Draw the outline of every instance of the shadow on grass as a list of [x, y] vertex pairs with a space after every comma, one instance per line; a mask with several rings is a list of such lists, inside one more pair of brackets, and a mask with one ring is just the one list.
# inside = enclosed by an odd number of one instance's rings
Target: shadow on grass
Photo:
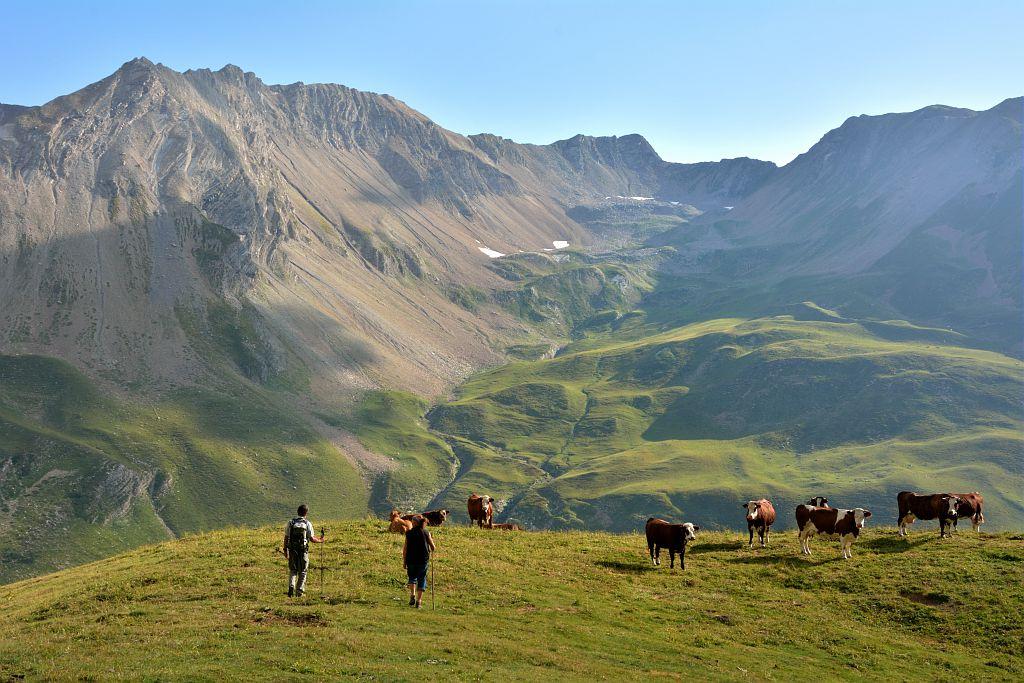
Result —
[[658, 568], [648, 563], [642, 563], [611, 560], [601, 560], [594, 563], [598, 566], [615, 571], [638, 574], [654, 571]]
[[797, 555], [745, 555], [733, 557], [729, 561], [733, 563], [757, 565], [771, 565], [790, 566], [805, 565], [810, 564], [805, 556]]
[[732, 542], [708, 543], [695, 542], [692, 546], [688, 546], [688, 553], [698, 554], [710, 552], [727, 551], [733, 551], [742, 549], [747, 545], [741, 541], [730, 541]]
[[928, 543], [934, 539], [929, 537], [925, 537], [914, 540], [897, 536], [886, 536], [882, 537], [876, 537], [858, 544], [865, 549], [880, 554], [902, 553]]

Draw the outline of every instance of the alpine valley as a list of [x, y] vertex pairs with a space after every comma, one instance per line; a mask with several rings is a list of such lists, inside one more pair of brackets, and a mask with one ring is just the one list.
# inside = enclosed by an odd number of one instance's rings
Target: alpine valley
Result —
[[[470, 491], [495, 496], [499, 519], [541, 529], [637, 530], [652, 515], [691, 519], [710, 529], [740, 526], [743, 501], [769, 495], [787, 529], [792, 505], [820, 493], [838, 505], [871, 507], [885, 524], [895, 520], [895, 493], [904, 489], [984, 492], [988, 530], [1019, 528], [1024, 509], [1024, 341], [1022, 337], [1023, 98], [981, 112], [938, 105], [908, 113], [852, 117], [786, 166], [744, 158], [692, 164], [664, 162], [642, 136], [576, 137], [543, 146], [447, 131], [393, 97], [322, 84], [269, 85], [234, 66], [178, 72], [140, 57], [93, 85], [35, 108], [0, 104], [0, 583], [37, 575], [185, 533], [284, 520], [304, 500], [321, 519], [445, 505], [462, 522]], [[28, 528], [48, 542], [24, 543]]]

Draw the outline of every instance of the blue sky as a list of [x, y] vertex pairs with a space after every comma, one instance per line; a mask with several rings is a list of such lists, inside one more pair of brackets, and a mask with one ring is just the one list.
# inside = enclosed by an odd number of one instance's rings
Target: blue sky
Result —
[[102, 78], [130, 58], [143, 55], [179, 70], [235, 64], [271, 83], [334, 82], [396, 96], [448, 128], [463, 133], [491, 132], [525, 142], [545, 143], [581, 132], [598, 135], [643, 133], [666, 160], [695, 161], [746, 155], [785, 163], [851, 115], [912, 110], [935, 102], [982, 109], [1024, 92], [1024, 2], [869, 1], [685, 2], [524, 1], [262, 2], [51, 2], [45, 4], [6, 0], [0, 24], [0, 102], [37, 105]]

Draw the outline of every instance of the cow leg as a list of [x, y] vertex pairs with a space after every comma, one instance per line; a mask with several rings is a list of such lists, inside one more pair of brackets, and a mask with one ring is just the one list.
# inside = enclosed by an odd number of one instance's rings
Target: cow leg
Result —
[[766, 527], [765, 529], [765, 533], [764, 546], [767, 546], [770, 542], [770, 527]]
[[653, 565], [657, 566], [656, 556], [655, 551], [655, 545], [649, 541], [648, 544], [650, 558]]
[[766, 546], [766, 540], [765, 542], [766, 532], [766, 528], [762, 526], [759, 530], [759, 538], [762, 549]]
[[749, 537], [748, 544], [748, 548], [752, 548], [754, 531], [753, 526], [748, 524]]
[[685, 560], [686, 544], [684, 543], [680, 550], [680, 554], [681, 570], [685, 570]]
[[661, 547], [655, 543], [654, 550], [654, 563], [656, 566], [660, 566], [660, 553]]

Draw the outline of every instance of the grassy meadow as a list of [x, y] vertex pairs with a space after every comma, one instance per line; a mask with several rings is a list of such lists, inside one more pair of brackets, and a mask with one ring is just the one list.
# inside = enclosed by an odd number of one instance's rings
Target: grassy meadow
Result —
[[61, 572], [0, 587], [0, 678], [7, 680], [324, 680], [350, 676], [371, 680], [567, 680], [696, 678], [709, 680], [1018, 680], [1024, 673], [1024, 536], [963, 532], [941, 541], [933, 525], [918, 525], [908, 540], [897, 538], [894, 528], [868, 528], [854, 546], [852, 560], [840, 560], [837, 542], [816, 538], [811, 558], [800, 556], [794, 532], [774, 534], [769, 548], [748, 550], [740, 531], [701, 533], [687, 555], [687, 570], [651, 567], [642, 535], [583, 532], [501, 532], [454, 526], [437, 528], [436, 609], [413, 610], [406, 605], [399, 536], [383, 533], [383, 521], [331, 523], [323, 557], [327, 572], [322, 592], [314, 570], [304, 599], [288, 600], [278, 526], [217, 531], [151, 546]]

